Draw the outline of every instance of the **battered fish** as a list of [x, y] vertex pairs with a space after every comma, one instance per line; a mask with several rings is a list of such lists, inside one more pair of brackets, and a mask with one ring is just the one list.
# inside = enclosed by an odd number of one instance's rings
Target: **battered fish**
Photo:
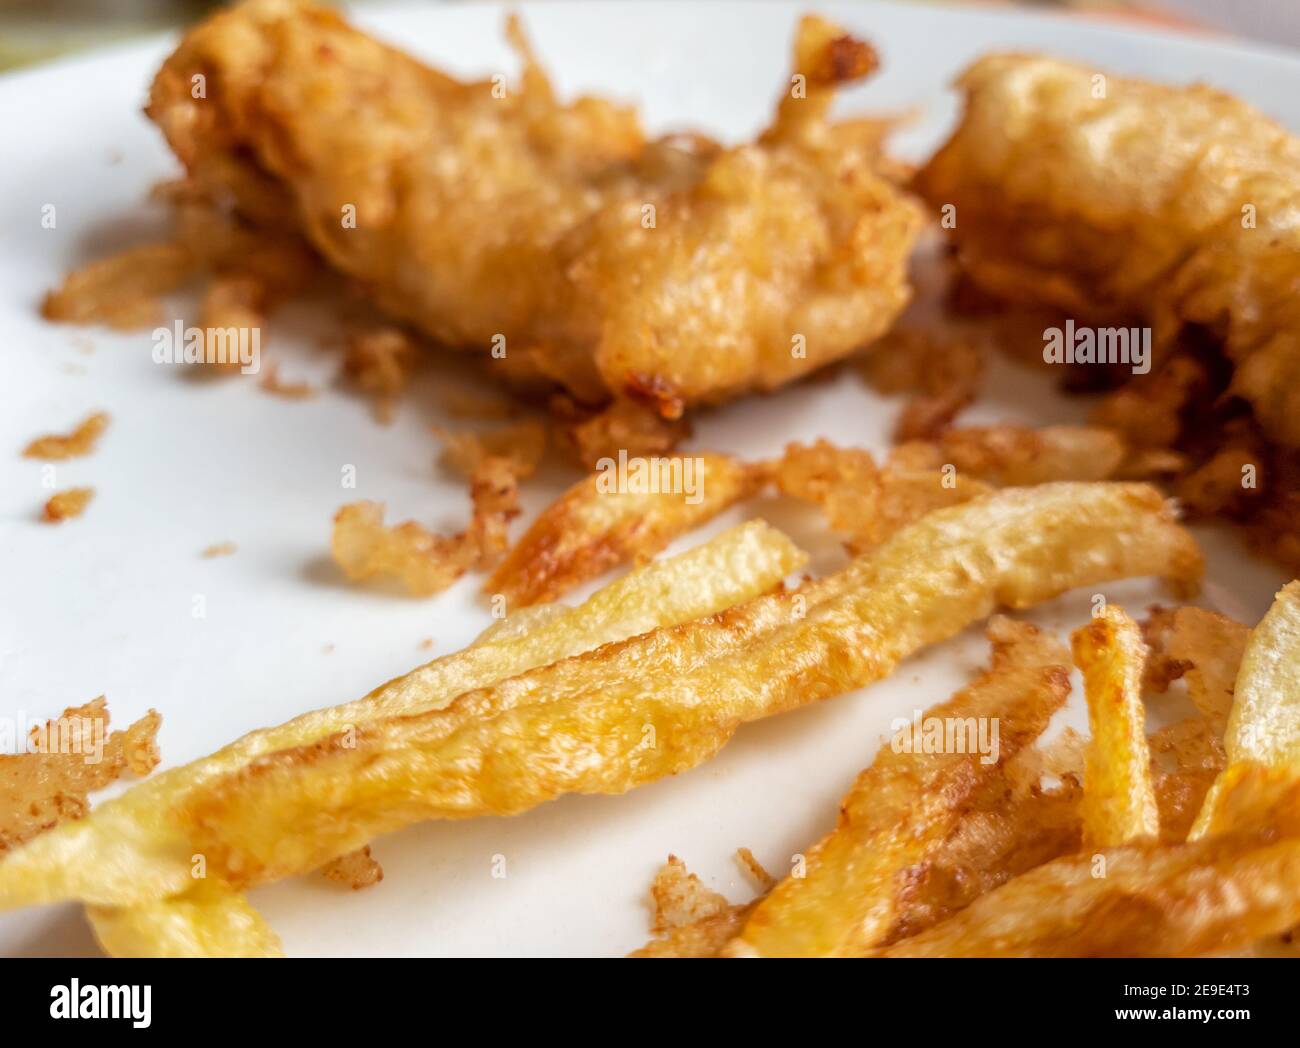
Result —
[[521, 82], [455, 80], [353, 29], [338, 14], [295, 0], [253, 0], [208, 20], [188, 34], [157, 75], [148, 108], [196, 185], [263, 229], [300, 232], [331, 266], [354, 279], [381, 307], [448, 345], [485, 351], [512, 381], [558, 385], [589, 404], [628, 396], [673, 419], [689, 405], [774, 388], [852, 352], [882, 334], [908, 300], [907, 257], [921, 222], [919, 206], [880, 172], [884, 120], [828, 121], [834, 88], [870, 75], [877, 63], [873, 49], [820, 18], [803, 18], [796, 37], [794, 74], [771, 127], [753, 143], [727, 149], [697, 134], [647, 139], [634, 112], [595, 97], [560, 103], [512, 20], [509, 36], [525, 60]]
[[1243, 102], [1206, 86], [1172, 87], [1105, 75], [1096, 69], [1035, 56], [1008, 54], [979, 59], [958, 80], [967, 102], [959, 129], [916, 179], [917, 186], [936, 208], [955, 206], [953, 234], [967, 276], [998, 298], [1060, 307], [1077, 315], [1129, 314], [1152, 325], [1157, 369], [1178, 352], [1177, 341], [1207, 338], [1227, 356], [1227, 392], [1245, 398], [1271, 441], [1300, 448], [1300, 389], [1293, 380], [1300, 369], [1300, 139]]

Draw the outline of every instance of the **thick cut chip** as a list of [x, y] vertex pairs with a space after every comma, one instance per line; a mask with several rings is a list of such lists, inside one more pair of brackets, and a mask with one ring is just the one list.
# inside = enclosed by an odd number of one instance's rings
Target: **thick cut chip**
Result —
[[[1300, 581], [1291, 581], [1279, 593], [1261, 622], [1252, 630], [1244, 652], [1234, 690], [1234, 700], [1223, 742], [1229, 766], [1224, 776], [1232, 774], [1236, 764], [1246, 762], [1277, 768], [1300, 766]], [[1212, 787], [1190, 836], [1197, 837], [1207, 832], [1222, 798], [1224, 777]]]
[[808, 850], [803, 875], [786, 877], [757, 907], [729, 951], [734, 956], [849, 956], [880, 942], [898, 919], [898, 897], [911, 870], [923, 868], [957, 826], [981, 789], [1001, 778], [1000, 765], [1037, 737], [1069, 695], [1068, 654], [1057, 641], [1029, 625], [995, 617], [988, 631], [993, 647], [992, 668], [950, 700], [927, 710], [923, 720], [907, 723], [859, 777], [841, 803], [837, 828]]
[[444, 711], [368, 722], [354, 731], [264, 756], [201, 787], [185, 810], [193, 843], [231, 883], [254, 883], [312, 869], [383, 832], [423, 819], [518, 813], [565, 793], [619, 793], [692, 767], [714, 756], [741, 724], [861, 687], [890, 673], [899, 661], [925, 645], [945, 639], [1000, 607], [1026, 607], [1072, 588], [1130, 575], [1160, 575], [1188, 584], [1199, 577], [1202, 562], [1194, 540], [1175, 523], [1159, 494], [1143, 484], [1057, 484], [1005, 491], [928, 515], [849, 567], [795, 592], [752, 601], [711, 618], [631, 639], [461, 696]]
[[1146, 735], [1142, 690], [1146, 650], [1139, 627], [1119, 606], [1107, 605], [1099, 616], [1072, 635], [1073, 656], [1084, 678], [1091, 737], [1085, 757], [1083, 811], [1085, 846], [1104, 848], [1159, 835], [1159, 820]]
[[1285, 932], [1300, 921], [1300, 894], [1293, 891], [1300, 874], [1300, 776], [1257, 767], [1245, 769], [1225, 793], [1225, 832], [1197, 842], [1165, 845], [1143, 842], [1061, 858], [1027, 872], [974, 901], [969, 907], [925, 932], [877, 952], [876, 956], [975, 957], [1122, 956], [1189, 956], [1246, 945], [1262, 937]]
[[621, 564], [656, 553], [677, 536], [710, 519], [735, 502], [757, 491], [764, 477], [763, 471], [724, 455], [629, 457], [625, 455], [600, 462], [595, 472], [576, 484], [542, 512], [484, 585], [484, 592], [503, 595], [509, 607], [520, 607], [556, 599], [575, 586]]
[[805, 556], [781, 533], [758, 521], [734, 528], [683, 554], [651, 563], [608, 585], [579, 607], [545, 606], [512, 614], [463, 651], [439, 658], [378, 688], [361, 700], [308, 713], [278, 727], [253, 732], [209, 757], [155, 776], [137, 789], [98, 806], [90, 818], [55, 828], [0, 861], [0, 909], [70, 898], [105, 904], [139, 904], [190, 891], [193, 847], [172, 815], [206, 782], [240, 768], [262, 754], [313, 743], [382, 715], [412, 714], [445, 706], [459, 694], [619, 639], [715, 613], [779, 585], [783, 577], [802, 566]]
[[228, 957], [277, 957], [283, 955], [279, 938], [242, 894], [204, 883], [187, 893], [131, 907], [87, 906], [86, 912], [97, 939], [106, 952], [115, 957]]

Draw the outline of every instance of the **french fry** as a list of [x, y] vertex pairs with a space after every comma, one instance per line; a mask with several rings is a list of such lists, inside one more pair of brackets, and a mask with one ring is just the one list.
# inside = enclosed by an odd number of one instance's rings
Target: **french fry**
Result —
[[257, 911], [253, 909], [242, 894], [213, 886], [203, 885], [185, 894], [132, 907], [87, 906], [86, 913], [99, 943], [106, 952], [115, 957], [276, 957], [283, 955], [280, 940]]
[[1071, 635], [1074, 660], [1083, 675], [1092, 736], [1085, 755], [1083, 813], [1085, 846], [1101, 848], [1124, 844], [1146, 837], [1155, 838], [1159, 833], [1159, 819], [1146, 736], [1142, 687], [1146, 650], [1139, 627], [1119, 606], [1107, 605], [1101, 615]]
[[[988, 631], [993, 647], [992, 667], [968, 687], [925, 713], [926, 721], [944, 726], [946, 744], [935, 753], [910, 734], [882, 749], [842, 801], [837, 828], [808, 851], [802, 875], [787, 877], [758, 905], [727, 952], [733, 956], [847, 956], [879, 943], [898, 917], [898, 889], [908, 870], [923, 868], [957, 826], [979, 790], [1000, 777], [1000, 764], [1039, 736], [1069, 695], [1068, 655], [1059, 642], [1030, 625], [995, 617]], [[977, 740], [996, 740], [995, 747], [981, 752]]]
[[615, 475], [601, 469], [578, 482], [541, 513], [483, 586], [485, 593], [503, 595], [511, 606], [525, 606], [558, 598], [572, 588], [620, 564], [657, 553], [675, 537], [707, 521], [737, 501], [754, 493], [763, 481], [762, 471], [723, 454], [628, 458], [628, 481], [633, 480], [632, 469], [644, 470], [644, 481], [630, 486], [637, 490], [620, 490]]
[[1227, 782], [1238, 773], [1233, 766], [1242, 763], [1253, 763], [1273, 768], [1287, 768], [1300, 764], [1300, 579], [1285, 585], [1260, 623], [1252, 630], [1243, 655], [1234, 690], [1234, 699], [1223, 742], [1229, 766], [1212, 787], [1188, 838], [1193, 840], [1211, 831], [1216, 822], [1216, 808], [1222, 801]]
[[308, 713], [278, 727], [253, 732], [209, 757], [158, 775], [131, 792], [97, 807], [86, 819], [51, 830], [10, 853], [0, 864], [0, 909], [74, 898], [105, 905], [145, 904], [191, 890], [194, 849], [173, 816], [202, 785], [265, 754], [295, 746], [308, 746], [379, 716], [416, 713], [443, 706], [463, 692], [626, 636], [717, 612], [741, 600], [768, 591], [803, 563], [803, 556], [783, 534], [757, 521], [731, 530], [684, 554], [652, 563], [607, 586], [578, 608], [543, 607], [509, 617], [468, 649], [433, 661], [380, 687], [359, 701]]
[[949, 428], [932, 442], [908, 442], [895, 447], [889, 463], [901, 469], [936, 470], [950, 464], [959, 476], [968, 476], [996, 486], [1024, 486], [1059, 480], [1104, 480], [1115, 476], [1126, 456], [1124, 441], [1108, 429], [1082, 426], [1052, 426], [1040, 428], [1003, 425]]
[[1242, 946], [1300, 923], [1300, 895], [1292, 889], [1300, 876], [1300, 779], [1291, 768], [1281, 770], [1242, 765], [1224, 792], [1225, 833], [1199, 841], [1165, 846], [1147, 841], [1061, 858], [1027, 872], [983, 896], [943, 923], [871, 955], [913, 957], [1188, 956]]
[[173, 812], [217, 875], [236, 885], [254, 884], [314, 868], [380, 834], [422, 819], [519, 813], [566, 792], [618, 793], [698, 765], [716, 753], [741, 724], [858, 688], [888, 674], [901, 659], [928, 644], [943, 640], [1002, 606], [1025, 607], [1077, 586], [1129, 575], [1154, 573], [1189, 584], [1199, 577], [1202, 561], [1193, 539], [1172, 520], [1160, 495], [1146, 485], [1066, 483], [1006, 491], [928, 515], [867, 557], [799, 592], [760, 598], [717, 617], [631, 639], [461, 696], [445, 710], [367, 722], [355, 731], [263, 756], [208, 782]]

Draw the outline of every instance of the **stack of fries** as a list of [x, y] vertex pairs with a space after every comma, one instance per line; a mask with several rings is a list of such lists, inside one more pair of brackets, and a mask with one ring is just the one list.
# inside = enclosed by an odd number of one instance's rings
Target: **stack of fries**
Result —
[[[785, 536], [759, 520], [738, 526], [682, 554], [644, 564], [574, 608], [548, 602], [515, 611], [466, 648], [387, 683], [364, 698], [248, 735], [210, 757], [164, 773], [11, 851], [0, 864], [0, 903], [11, 906], [81, 899], [104, 948], [117, 955], [276, 955], [280, 943], [243, 896], [244, 889], [346, 859], [378, 835], [424, 819], [517, 814], [564, 793], [620, 793], [709, 760], [742, 724], [854, 690], [888, 675], [903, 658], [1005, 608], [1026, 608], [1073, 588], [1155, 574], [1189, 592], [1201, 574], [1201, 553], [1156, 491], [1140, 483], [1058, 482], [987, 492], [906, 521], [839, 572], [789, 588], [782, 583], [806, 558]], [[1037, 740], [1069, 694], [1070, 653], [1035, 627], [997, 615], [987, 625], [994, 658], [985, 674], [929, 714], [944, 718], [995, 718], [1000, 728], [1000, 756], [886, 747], [845, 798], [838, 828], [808, 850], [800, 867], [756, 901], [672, 928], [641, 952], [654, 955], [1189, 954], [1256, 947], [1300, 923], [1300, 895], [1288, 887], [1300, 862], [1300, 691], [1293, 666], [1300, 638], [1300, 583], [1292, 583], [1245, 643], [1229, 715], [1206, 696], [1225, 669], [1185, 658], [1189, 630], [1233, 632], [1210, 613], [1168, 614], [1144, 633], [1120, 607], [1106, 606], [1074, 635], [1074, 661], [1083, 672], [1093, 734], [1082, 763], [1049, 787], [1041, 772], [1055, 759]], [[1167, 734], [1145, 735], [1142, 692], [1194, 673], [1204, 711], [1189, 719], [1222, 746], [1182, 746], [1169, 772], [1151, 754], [1171, 750]]]

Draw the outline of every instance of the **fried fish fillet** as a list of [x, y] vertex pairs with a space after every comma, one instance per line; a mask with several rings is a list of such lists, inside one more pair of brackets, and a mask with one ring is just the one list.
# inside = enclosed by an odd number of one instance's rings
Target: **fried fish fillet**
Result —
[[157, 75], [147, 109], [198, 186], [262, 228], [300, 232], [334, 269], [354, 279], [382, 308], [449, 345], [485, 350], [509, 378], [561, 386], [588, 403], [629, 395], [674, 418], [688, 405], [776, 387], [856, 349], [884, 332], [910, 296], [905, 264], [920, 222], [918, 205], [877, 171], [884, 120], [827, 121], [835, 87], [865, 77], [877, 66], [873, 49], [820, 18], [804, 18], [797, 33], [792, 83], [771, 127], [754, 142], [727, 149], [697, 134], [648, 139], [633, 111], [594, 97], [560, 103], [512, 20], [510, 38], [525, 60], [521, 83], [457, 81], [350, 27], [335, 13], [295, 0], [252, 0], [190, 31]]
[[1300, 364], [1300, 139], [1245, 103], [1206, 86], [1174, 87], [1105, 75], [1093, 68], [1030, 55], [1006, 54], [981, 58], [958, 80], [966, 98], [965, 116], [955, 133], [918, 176], [915, 184], [935, 207], [955, 206], [954, 238], [967, 276], [998, 298], [1049, 305], [1077, 313], [1137, 315], [1151, 323], [1157, 352], [1194, 327], [1220, 344], [1232, 368], [1230, 391], [1249, 401], [1267, 434], [1285, 446], [1300, 447], [1300, 393], [1289, 379]]

